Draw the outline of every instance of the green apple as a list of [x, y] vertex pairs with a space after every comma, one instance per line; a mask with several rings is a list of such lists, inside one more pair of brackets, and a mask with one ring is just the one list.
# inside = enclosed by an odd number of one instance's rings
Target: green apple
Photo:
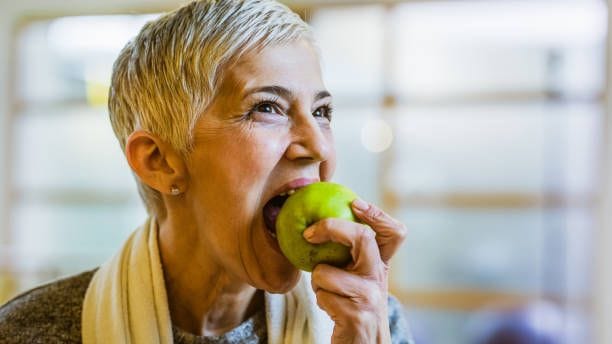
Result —
[[339, 184], [327, 182], [318, 182], [306, 186], [298, 190], [285, 201], [276, 220], [276, 233], [280, 248], [291, 263], [298, 268], [307, 271], [312, 271], [317, 264], [322, 263], [343, 267], [351, 261], [350, 248], [334, 242], [328, 242], [320, 244], [312, 244], [304, 239], [303, 233], [306, 228], [320, 220], [328, 218], [339, 218], [347, 220], [356, 221], [351, 208], [352, 201], [357, 198], [356, 194], [348, 188]]

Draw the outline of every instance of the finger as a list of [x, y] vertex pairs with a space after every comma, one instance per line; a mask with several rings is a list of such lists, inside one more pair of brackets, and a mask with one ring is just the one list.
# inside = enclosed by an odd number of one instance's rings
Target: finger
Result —
[[365, 225], [345, 220], [333, 218], [329, 218], [320, 221], [309, 227], [304, 233], [304, 238], [312, 243], [321, 243], [331, 241], [344, 245], [351, 248], [351, 255], [353, 259], [352, 270], [362, 273], [370, 273], [376, 269], [382, 263], [378, 245], [375, 239], [375, 234], [373, 230]]
[[317, 305], [329, 315], [331, 319], [335, 322], [334, 331], [336, 331], [340, 326], [352, 333], [363, 330], [365, 326], [374, 324], [376, 321], [375, 313], [370, 310], [372, 309], [360, 309], [360, 305], [348, 298], [343, 297], [323, 289], [319, 289], [316, 293]]
[[368, 203], [360, 199], [356, 199], [352, 203], [354, 214], [364, 223], [369, 225], [376, 233], [376, 239], [381, 249], [381, 257], [385, 263], [393, 256], [404, 240], [407, 234], [407, 230], [404, 224], [392, 217], [376, 206]]
[[367, 280], [360, 276], [330, 265], [324, 264], [318, 264], [313, 271], [311, 277], [311, 281], [312, 287], [315, 292], [320, 289], [324, 289], [338, 295], [354, 299], [360, 299], [373, 304], [377, 304], [383, 300], [378, 299], [381, 289], [386, 290], [384, 284], [386, 280], [384, 273], [372, 280]]
[[349, 300], [343, 297], [333, 293], [324, 289], [318, 289], [315, 293], [317, 301], [317, 305], [329, 315], [334, 321], [339, 318], [342, 318], [345, 313], [350, 312], [350, 309], [353, 308]]
[[314, 292], [321, 288], [342, 296], [351, 297], [358, 297], [360, 293], [360, 284], [363, 284], [363, 278], [360, 277], [354, 274], [327, 264], [318, 264], [314, 269], [311, 275], [311, 281]]
[[352, 240], [348, 238], [348, 235], [334, 235], [325, 227], [338, 227], [340, 230], [357, 231], [365, 225], [347, 220], [335, 218], [327, 218], [319, 221], [313, 224], [304, 231], [303, 235], [305, 239], [311, 243], [316, 244], [324, 243], [330, 241], [336, 242], [348, 246], [352, 245]]

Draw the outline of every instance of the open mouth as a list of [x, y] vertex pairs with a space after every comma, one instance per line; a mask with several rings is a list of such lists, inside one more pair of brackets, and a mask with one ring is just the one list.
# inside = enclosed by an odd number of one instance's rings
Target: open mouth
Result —
[[288, 197], [294, 193], [296, 189], [292, 189], [274, 197], [268, 201], [265, 205], [263, 209], [263, 216], [266, 228], [272, 237], [276, 238], [276, 220], [281, 209]]

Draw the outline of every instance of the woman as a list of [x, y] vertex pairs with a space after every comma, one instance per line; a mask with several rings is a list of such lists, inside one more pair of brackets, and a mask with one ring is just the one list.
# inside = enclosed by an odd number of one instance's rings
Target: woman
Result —
[[134, 174], [150, 216], [143, 226], [134, 232], [117, 255], [98, 269], [30, 291], [0, 309], [0, 337], [11, 343], [54, 342], [115, 343], [201, 343], [250, 342], [291, 343], [314, 342], [355, 343], [409, 343], [398, 303], [387, 295], [388, 262], [404, 239], [405, 227], [373, 205], [357, 199], [352, 205], [355, 214], [365, 225], [334, 219], [317, 222], [304, 232], [305, 239], [314, 243], [333, 241], [352, 247], [353, 262], [344, 270], [320, 263], [311, 275], [298, 272], [281, 253], [270, 221], [269, 200], [280, 194], [332, 176], [336, 162], [331, 130], [331, 96], [322, 83], [318, 57], [309, 26], [284, 6], [269, 0], [209, 0], [194, 2], [145, 25], [139, 35], [123, 49], [114, 66], [109, 102], [111, 122]]

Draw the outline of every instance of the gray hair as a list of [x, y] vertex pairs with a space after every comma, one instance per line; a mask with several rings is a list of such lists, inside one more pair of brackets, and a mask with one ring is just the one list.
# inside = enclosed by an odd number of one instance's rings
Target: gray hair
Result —
[[[143, 129], [155, 134], [187, 157], [192, 147], [194, 126], [217, 92], [223, 69], [247, 53], [274, 44], [290, 43], [305, 38], [314, 44], [310, 27], [297, 15], [285, 6], [273, 0], [203, 0], [195, 1], [146, 24], [137, 36], [124, 47], [114, 64], [108, 102], [111, 123], [124, 153], [127, 139], [134, 130]], [[143, 183], [136, 176], [139, 192], [149, 213], [160, 215], [165, 212], [159, 192]]]

